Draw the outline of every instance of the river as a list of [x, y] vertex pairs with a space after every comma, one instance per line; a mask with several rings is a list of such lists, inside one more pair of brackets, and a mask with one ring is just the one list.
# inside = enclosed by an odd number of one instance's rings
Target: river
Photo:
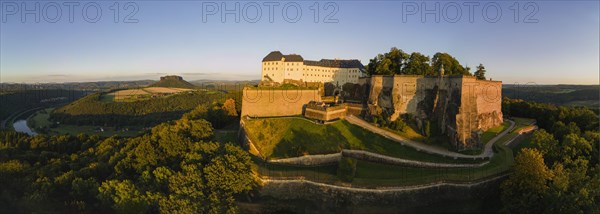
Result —
[[19, 120], [14, 123], [13, 122], [13, 126], [15, 130], [15, 131], [27, 134], [31, 136], [34, 136], [38, 134], [33, 131], [33, 130], [29, 128], [27, 124], [27, 120], [22, 120], [24, 119], [20, 120]]

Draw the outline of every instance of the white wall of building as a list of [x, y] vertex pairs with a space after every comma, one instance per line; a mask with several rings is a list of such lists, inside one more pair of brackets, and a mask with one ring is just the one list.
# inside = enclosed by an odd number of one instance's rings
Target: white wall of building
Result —
[[282, 59], [281, 61], [272, 61], [262, 62], [262, 80], [268, 80], [263, 76], [268, 75], [274, 82], [283, 83], [285, 79], [294, 80], [300, 80], [306, 82], [315, 82], [339, 84], [340, 86], [346, 83], [358, 83], [358, 78], [366, 76], [357, 68], [343, 68], [333, 67], [311, 66], [306, 65], [302, 62], [286, 62]]

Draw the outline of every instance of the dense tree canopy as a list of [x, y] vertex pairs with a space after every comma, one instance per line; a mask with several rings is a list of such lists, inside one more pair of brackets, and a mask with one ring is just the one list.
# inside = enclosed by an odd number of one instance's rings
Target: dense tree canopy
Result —
[[[539, 127], [548, 130], [553, 133], [561, 131], [560, 129], [565, 125], [566, 126], [572, 122], [578, 127], [581, 132], [590, 131], [597, 131], [600, 121], [598, 115], [588, 108], [584, 107], [574, 107], [557, 106], [550, 104], [531, 102], [515, 99], [504, 98], [502, 102], [502, 111], [504, 115], [511, 116], [533, 118], [535, 118]], [[562, 135], [560, 136], [554, 136], [558, 139], [562, 139]], [[558, 122], [562, 122], [564, 124], [555, 124]], [[576, 131], [572, 126], [571, 130]]]
[[502, 198], [507, 212], [530, 213], [600, 213], [600, 151], [600, 132], [598, 128], [598, 115], [585, 108], [556, 107], [552, 105], [506, 99], [503, 102], [503, 107], [509, 115], [535, 117], [541, 130], [535, 131], [531, 140], [534, 148], [522, 150], [517, 156], [516, 161], [515, 172], [502, 186]]
[[541, 202], [543, 200], [543, 196], [548, 188], [546, 184], [552, 178], [552, 174], [544, 162], [542, 155], [538, 150], [525, 148], [515, 159], [515, 164], [514, 174], [502, 184], [503, 191], [502, 198], [506, 209], [511, 212], [532, 213], [537, 213], [544, 208]]
[[375, 58], [371, 59], [366, 67], [367, 73], [370, 75], [391, 75], [396, 74], [419, 75], [426, 75], [433, 76], [438, 75], [438, 72], [443, 64], [445, 75], [471, 75], [468, 68], [463, 67], [454, 57], [446, 53], [436, 53], [430, 61], [429, 57], [418, 52], [414, 52], [409, 54], [393, 46], [388, 53], [378, 54]]
[[207, 120], [183, 118], [179, 120], [158, 125], [145, 135], [133, 138], [113, 138], [101, 139], [96, 136], [43, 136], [30, 137], [14, 132], [0, 132], [0, 207], [5, 211], [16, 213], [38, 213], [50, 210], [58, 212], [133, 213], [228, 213], [235, 212], [234, 196], [251, 190], [256, 184], [251, 172], [250, 157], [247, 152], [235, 145], [211, 141], [213, 134], [213, 128]]
[[400, 49], [393, 47], [388, 53], [378, 54], [375, 58], [371, 59], [367, 67], [367, 72], [372, 75], [373, 74], [391, 75], [394, 74], [401, 74], [403, 65], [409, 57], [409, 55]]
[[[211, 92], [196, 91], [194, 92], [188, 92], [172, 95], [165, 97], [146, 100], [141, 100], [133, 102], [108, 102], [101, 99], [104, 94], [98, 93], [87, 96], [68, 105], [57, 109], [52, 114], [51, 119], [63, 124], [84, 125], [111, 126], [142, 125], [150, 127], [163, 122], [180, 118], [185, 113], [190, 111], [198, 106], [212, 107], [214, 105], [223, 105], [224, 100], [234, 95], [220, 92], [210, 91]], [[235, 101], [229, 101], [227, 108], [237, 111]], [[231, 110], [228, 110], [230, 115]]]
[[403, 69], [403, 74], [412, 75], [432, 75], [431, 70], [432, 70], [430, 64], [430, 58], [418, 52], [412, 52], [404, 68]]
[[459, 61], [449, 54], [447, 53], [437, 53], [433, 56], [432, 61], [432, 65], [433, 71], [436, 75], [442, 66], [443, 64], [444, 71], [444, 75], [471, 75], [467, 69], [461, 65]]
[[30, 90], [28, 89], [11, 91], [4, 89], [0, 91], [0, 120], [5, 120], [9, 116], [14, 113], [33, 108], [54, 105], [58, 103], [71, 102], [86, 95], [86, 91], [57, 89], [37, 90]]

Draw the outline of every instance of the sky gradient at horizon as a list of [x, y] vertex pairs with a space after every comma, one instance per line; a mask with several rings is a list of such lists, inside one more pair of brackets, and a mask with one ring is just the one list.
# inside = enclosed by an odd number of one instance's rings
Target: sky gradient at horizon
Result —
[[[306, 59], [317, 60], [324, 58], [358, 59], [366, 65], [369, 59], [396, 46], [406, 52], [419, 52], [431, 56], [437, 52], [448, 52], [473, 70], [480, 62], [486, 66], [488, 77], [508, 84], [534, 82], [538, 84], [599, 84], [600, 17], [598, 1], [534, 1], [531, 6], [519, 1], [519, 22], [515, 24], [515, 1], [496, 1], [503, 13], [495, 24], [488, 20], [496, 16], [494, 7], [488, 7], [487, 14], [483, 14], [482, 7], [491, 2], [480, 2], [474, 11], [473, 22], [469, 22], [469, 2], [458, 2], [454, 5], [447, 1], [404, 2], [382, 1], [333, 1], [332, 7], [324, 8], [326, 2], [319, 2], [319, 22], [314, 23], [314, 1], [296, 1], [303, 13], [294, 24], [283, 18], [285, 1], [274, 7], [273, 23], [269, 22], [269, 8], [259, 2], [262, 17], [255, 23], [249, 22], [256, 14], [251, 2], [243, 1], [208, 2], [190, 1], [136, 1], [134, 6], [124, 7], [126, 2], [119, 2], [119, 23], [114, 23], [113, 1], [98, 1], [102, 14], [96, 23], [89, 23], [84, 20], [82, 9], [85, 1], [75, 8], [74, 23], [69, 23], [67, 7], [61, 5], [61, 19], [55, 23], [49, 23], [45, 18], [55, 17], [55, 8], [40, 0], [40, 23], [35, 23], [33, 14], [26, 15], [26, 23], [21, 22], [21, 14], [11, 15], [11, 5], [3, 1], [0, 5], [0, 82], [58, 82], [155, 79], [166, 74], [180, 75], [189, 80], [206, 79], [249, 80], [260, 79], [261, 59], [271, 51], [278, 50], [286, 54], [293, 53], [300, 54]], [[233, 10], [236, 3], [240, 4], [240, 22], [236, 23], [234, 15], [226, 15], [227, 20], [223, 24], [219, 12], [213, 16], [203, 12], [215, 5], [221, 11], [223, 4]], [[421, 10], [434, 8], [437, 2], [440, 21], [436, 23], [434, 14], [425, 14], [425, 23], [421, 19]], [[140, 10], [133, 16], [139, 23], [121, 23], [135, 6]], [[322, 23], [333, 8], [339, 9], [333, 17], [339, 23]], [[16, 2], [17, 9], [23, 9], [23, 4], [30, 9], [34, 8], [36, 1]], [[538, 23], [522, 23], [534, 9], [538, 10], [530, 19], [537, 19]], [[295, 18], [294, 6], [287, 10], [287, 18]], [[406, 12], [409, 6], [415, 6], [418, 11], [413, 15]], [[458, 16], [455, 11], [461, 11], [461, 18], [453, 24], [451, 19]], [[95, 16], [93, 8], [88, 9], [88, 16]], [[461, 10], [454, 9], [457, 4]], [[247, 15], [242, 14], [245, 7]], [[203, 14], [207, 19], [203, 23]]]

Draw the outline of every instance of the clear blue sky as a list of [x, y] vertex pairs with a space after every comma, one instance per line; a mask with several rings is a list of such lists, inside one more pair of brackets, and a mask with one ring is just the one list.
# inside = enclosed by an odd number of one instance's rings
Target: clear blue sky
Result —
[[[430, 56], [438, 52], [447, 52], [454, 56], [463, 64], [473, 68], [482, 62], [488, 70], [487, 76], [505, 83], [521, 83], [534, 82], [538, 84], [566, 83], [571, 84], [599, 84], [599, 1], [534, 1], [534, 6], [519, 2], [519, 22], [515, 23], [514, 1], [497, 1], [503, 13], [495, 24], [485, 20], [496, 17], [494, 7], [488, 5], [485, 17], [481, 10], [488, 2], [481, 2], [474, 9], [473, 23], [469, 22], [469, 7], [458, 1], [462, 17], [454, 23], [450, 22], [456, 15], [457, 9], [447, 1], [425, 1], [426, 9], [433, 9], [436, 3], [440, 4], [440, 22], [436, 23], [434, 15], [428, 14], [423, 24], [420, 11], [424, 10], [422, 2], [366, 1], [333, 1], [335, 5], [325, 10], [321, 1], [319, 23], [314, 22], [314, 11], [309, 8], [316, 1], [297, 1], [303, 14], [295, 24], [284, 21], [282, 9], [285, 2], [274, 8], [274, 23], [269, 22], [269, 8], [260, 2], [262, 17], [254, 24], [241, 17], [238, 24], [232, 15], [227, 15], [225, 24], [221, 21], [220, 12], [213, 16], [203, 12], [203, 3], [199, 1], [136, 1], [139, 11], [133, 16], [139, 23], [121, 23], [134, 6], [123, 9], [125, 2], [120, 2], [120, 22], [113, 23], [114, 10], [109, 8], [115, 1], [99, 1], [102, 14], [96, 23], [88, 23], [83, 18], [82, 3], [74, 9], [73, 23], [69, 22], [69, 8], [59, 1], [61, 18], [55, 23], [49, 23], [44, 17], [51, 20], [56, 16], [56, 6], [40, 0], [40, 23], [35, 23], [33, 14], [26, 14], [26, 23], [21, 22], [22, 3], [17, 1], [17, 13], [13, 15], [14, 5], [1, 0], [0, 23], [0, 82], [55, 82], [78, 81], [155, 79], [164, 74], [182, 75], [186, 80], [209, 79], [260, 79], [260, 60], [272, 50], [300, 54], [306, 59], [336, 58], [359, 59], [366, 65], [369, 59], [395, 46], [407, 52], [417, 51]], [[255, 18], [256, 8], [244, 1], [238, 1], [243, 16], [243, 6], [247, 6], [245, 18]], [[334, 8], [339, 9], [333, 17], [339, 23], [322, 23], [324, 19]], [[523, 23], [524, 18], [535, 10], [536, 23]], [[232, 9], [237, 1], [215, 2], [220, 10], [221, 2]], [[288, 7], [287, 19], [296, 17], [294, 7]], [[94, 19], [95, 8], [89, 6], [86, 17]], [[24, 9], [34, 9], [36, 1], [27, 1]], [[414, 16], [406, 11], [416, 4], [418, 11]], [[203, 13], [208, 19], [203, 23]]]

